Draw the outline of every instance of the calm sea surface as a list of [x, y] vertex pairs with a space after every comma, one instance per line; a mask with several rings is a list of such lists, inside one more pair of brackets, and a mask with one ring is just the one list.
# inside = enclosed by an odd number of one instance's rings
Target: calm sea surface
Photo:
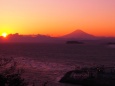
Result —
[[[55, 85], [60, 86], [73, 86], [71, 85], [63, 85], [58, 83], [59, 79], [68, 71], [74, 69], [81, 67], [88, 66], [104, 65], [109, 66], [115, 66], [115, 48], [112, 48], [106, 45], [100, 44], [85, 44], [81, 45], [71, 44], [41, 44], [33, 43], [35, 44], [20, 43], [16, 44], [16, 43], [9, 43], [5, 44], [0, 44], [0, 56], [3, 57], [12, 57], [16, 59], [17, 59], [20, 64], [24, 64], [23, 66], [27, 67], [34, 70], [34, 72], [31, 72], [35, 74], [36, 72], [36, 77], [43, 77], [43, 79], [40, 83], [44, 81], [49, 81], [50, 85], [48, 86], [51, 86], [51, 84], [52, 81], [58, 84]], [[37, 82], [37, 78], [36, 81], [37, 83], [39, 80], [39, 78]], [[52, 85], [53, 86], [53, 83]]]

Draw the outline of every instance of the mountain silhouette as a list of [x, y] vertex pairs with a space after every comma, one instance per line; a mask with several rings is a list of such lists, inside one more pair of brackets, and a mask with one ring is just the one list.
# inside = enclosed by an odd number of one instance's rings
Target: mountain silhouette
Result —
[[71, 33], [67, 34], [61, 37], [64, 38], [71, 39], [69, 38], [74, 39], [95, 39], [96, 37], [81, 30], [76, 30]]

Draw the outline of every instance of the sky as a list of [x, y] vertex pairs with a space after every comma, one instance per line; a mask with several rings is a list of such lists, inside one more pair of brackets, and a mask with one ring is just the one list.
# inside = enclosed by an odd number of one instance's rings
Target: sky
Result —
[[46, 35], [55, 36], [61, 36], [69, 33], [75, 30], [80, 29], [86, 32], [96, 36], [114, 36], [115, 38], [115, 0], [0, 0], [0, 35], [4, 32], [8, 33], [9, 34], [18, 33], [28, 35], [42, 34]]

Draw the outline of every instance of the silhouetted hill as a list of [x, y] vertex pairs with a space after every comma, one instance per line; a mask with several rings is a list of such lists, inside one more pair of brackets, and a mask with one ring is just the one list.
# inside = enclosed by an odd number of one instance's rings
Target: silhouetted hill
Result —
[[88, 40], [92, 39], [96, 39], [96, 37], [81, 30], [75, 30], [77, 31], [73, 31], [73, 32], [66, 35], [62, 36], [62, 38], [73, 39], [88, 39]]
[[87, 33], [81, 30], [77, 30], [69, 34], [65, 35], [61, 37], [53, 37], [45, 35], [37, 34], [39, 35], [21, 35], [17, 33], [15, 34], [9, 34], [8, 37], [4, 38], [5, 37], [0, 36], [0, 43], [5, 43], [3, 42], [10, 43], [64, 43], [68, 41], [79, 41], [77, 40], [88, 41], [89, 42], [94, 41], [94, 44], [96, 42], [107, 43], [111, 42], [115, 42], [115, 37], [97, 37]]
[[0, 42], [4, 42], [17, 43], [56, 43], [61, 40], [58, 38], [52, 37], [45, 35], [37, 34], [39, 35], [21, 35], [17, 33], [15, 34], [11, 34], [7, 36], [9, 37], [6, 38], [0, 37]]

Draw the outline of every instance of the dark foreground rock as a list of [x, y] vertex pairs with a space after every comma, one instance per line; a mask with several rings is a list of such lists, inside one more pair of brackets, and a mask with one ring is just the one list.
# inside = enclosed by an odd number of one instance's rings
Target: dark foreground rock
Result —
[[64, 76], [65, 77], [61, 77], [63, 78], [58, 82], [64, 83], [67, 83], [76, 84], [84, 86], [115, 86], [115, 71], [114, 67], [94, 67], [92, 68], [83, 68], [79, 70], [75, 70], [67, 72]]

